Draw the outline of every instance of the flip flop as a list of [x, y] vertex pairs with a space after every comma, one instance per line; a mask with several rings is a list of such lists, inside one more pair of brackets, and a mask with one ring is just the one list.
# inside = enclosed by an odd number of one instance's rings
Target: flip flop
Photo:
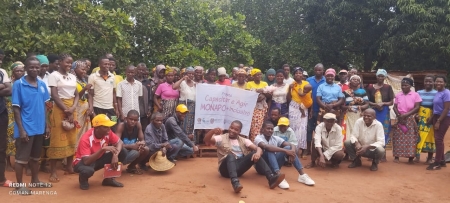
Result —
[[129, 169], [131, 168], [127, 168], [126, 171], [128, 173], [139, 175], [141, 175], [144, 173], [139, 169], [135, 168]]
[[50, 176], [49, 180], [50, 181], [48, 182], [57, 183], [61, 180], [59, 178]]
[[10, 184], [14, 183], [10, 180], [7, 180], [3, 183], [2, 187], [10, 187]]

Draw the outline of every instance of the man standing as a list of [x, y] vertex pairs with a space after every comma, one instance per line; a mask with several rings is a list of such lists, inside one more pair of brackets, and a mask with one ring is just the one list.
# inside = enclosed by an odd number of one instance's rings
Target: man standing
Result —
[[178, 140], [178, 142], [184, 143], [183, 145], [177, 154], [172, 155], [172, 157], [168, 157], [173, 160], [174, 160], [177, 155], [182, 157], [186, 157], [191, 155], [195, 152], [193, 151], [198, 151], [198, 147], [194, 145], [191, 139], [193, 139], [193, 134], [191, 134], [187, 135], [187, 132], [184, 132], [182, 127], [181, 129], [181, 125], [184, 120], [187, 113], [189, 112], [187, 106], [183, 104], [179, 104], [176, 108], [176, 111], [175, 116], [172, 116], [167, 119], [165, 123], [165, 126], [169, 140]]
[[372, 171], [378, 171], [378, 164], [381, 158], [385, 156], [385, 151], [384, 147], [385, 143], [385, 139], [383, 126], [380, 122], [376, 120], [376, 114], [374, 110], [369, 108], [363, 112], [363, 117], [358, 119], [355, 124], [350, 139], [344, 142], [346, 150], [350, 157], [354, 161], [347, 167], [352, 168], [359, 167], [362, 165], [361, 158], [362, 157], [372, 158], [372, 165], [370, 169]]
[[151, 156], [158, 151], [162, 151], [164, 155], [168, 157], [168, 160], [173, 162], [176, 161], [170, 158], [177, 155], [183, 144], [180, 140], [176, 139], [169, 141], [166, 129], [164, 123], [163, 125], [164, 114], [159, 112], [155, 112], [152, 116], [152, 121], [147, 127], [144, 134], [145, 144], [149, 147], [150, 151], [149, 155], [140, 163], [140, 168], [144, 170], [148, 170], [148, 167], [145, 165]]
[[314, 70], [314, 76], [307, 78], [307, 82], [312, 86], [312, 94], [313, 104], [312, 108], [310, 108], [308, 124], [307, 129], [307, 154], [311, 153], [311, 144], [313, 131], [315, 130], [317, 123], [318, 116], [320, 108], [320, 107], [317, 101], [317, 90], [320, 85], [324, 83], [325, 83], [325, 77], [323, 76], [324, 68], [323, 64], [319, 63], [315, 65]]
[[336, 115], [330, 113], [326, 113], [323, 118], [323, 122], [316, 126], [315, 134], [313, 144], [315, 148], [312, 152], [311, 158], [311, 162], [309, 167], [315, 167], [317, 158], [319, 158], [318, 166], [325, 167], [326, 161], [330, 161], [333, 168], [337, 168], [341, 162], [344, 157], [343, 146], [343, 141], [342, 129], [336, 122]]
[[117, 100], [119, 112], [120, 121], [124, 121], [124, 119], [130, 110], [134, 110], [139, 111], [140, 109], [139, 103], [139, 99], [143, 94], [143, 90], [142, 83], [134, 79], [136, 68], [130, 64], [126, 69], [126, 80], [120, 82], [117, 87]]
[[[98, 114], [93, 118], [92, 123], [93, 127], [80, 137], [79, 143], [75, 154], [75, 158], [73, 162], [74, 171], [79, 173], [79, 179], [80, 189], [85, 190], [89, 189], [88, 179], [97, 171], [103, 168], [105, 164], [110, 164], [113, 170], [117, 170], [119, 166], [119, 162], [124, 162], [128, 152], [123, 147], [123, 143], [118, 136], [111, 131], [112, 126], [116, 125], [116, 122], [111, 121], [105, 114]], [[113, 178], [105, 178], [102, 183], [103, 186], [123, 187], [122, 183], [118, 182]]]
[[139, 122], [139, 113], [135, 110], [129, 110], [123, 123], [118, 124], [116, 133], [118, 137], [122, 140], [123, 144], [123, 148], [127, 149], [127, 155], [123, 163], [124, 165], [129, 164], [126, 170], [126, 172], [134, 174], [141, 175], [142, 173], [141, 169], [136, 168], [136, 164], [137, 164], [144, 160], [148, 156], [149, 152], [149, 148], [145, 144], [143, 132], [142, 127]]
[[[15, 81], [12, 96], [12, 103], [15, 121], [14, 134], [16, 150], [15, 163], [15, 168], [17, 183], [23, 183], [23, 168], [29, 165], [31, 170], [31, 183], [41, 183], [38, 178], [38, 170], [44, 138], [44, 133], [47, 140], [49, 137], [49, 130], [46, 126], [46, 109], [45, 102], [49, 101], [50, 97], [48, 90], [44, 82], [37, 79], [38, 74], [40, 70], [40, 63], [36, 57], [28, 57], [25, 63], [25, 69], [27, 75]], [[15, 188], [20, 194], [25, 195], [31, 194], [29, 189], [25, 187]], [[1, 161], [4, 161], [5, 157], [1, 157]], [[1, 170], [4, 170], [4, 164], [3, 166]]]
[[341, 70], [338, 75], [340, 80], [338, 84], [341, 88], [342, 92], [348, 90], [349, 88], [348, 75], [348, 74], [347, 70]]
[[[100, 69], [89, 76], [88, 83], [92, 85], [89, 91], [88, 99], [89, 105], [89, 114], [104, 114], [114, 121], [116, 121], [119, 114], [119, 109], [117, 105], [116, 96], [116, 88], [114, 76], [110, 71], [109, 73], [110, 60], [105, 57], [100, 57], [99, 63]], [[113, 131], [115, 129], [113, 126]]]
[[263, 153], [262, 149], [253, 144], [250, 140], [239, 136], [242, 128], [242, 123], [238, 120], [231, 122], [228, 133], [222, 134], [222, 130], [218, 128], [209, 131], [204, 138], [205, 145], [215, 145], [217, 148], [217, 152], [219, 167], [219, 172], [222, 177], [230, 178], [232, 186], [235, 192], [239, 193], [243, 188], [238, 179], [241, 176], [254, 165], [257, 169], [265, 174], [271, 189], [276, 187], [284, 180], [285, 176], [284, 174], [273, 174], [270, 168], [264, 160], [265, 159], [260, 159]]
[[12, 181], [7, 180], [5, 176], [6, 160], [7, 138], [7, 132], [9, 119], [8, 118], [8, 113], [6, 108], [6, 104], [5, 97], [10, 96], [12, 90], [11, 85], [11, 81], [6, 71], [1, 68], [4, 56], [4, 52], [0, 48], [0, 186], [4, 185], [8, 185]]
[[284, 77], [285, 77], [283, 81], [285, 84], [289, 85], [293, 83], [294, 81], [295, 80], [291, 77], [290, 76], [290, 66], [288, 64], [284, 64], [282, 68], [284, 71]]
[[[325, 113], [334, 113], [340, 119], [340, 107], [344, 102], [344, 95], [342, 91], [340, 86], [334, 83], [334, 79], [336, 74], [335, 70], [329, 67], [325, 73], [326, 83], [322, 84], [318, 87], [316, 96], [317, 98], [317, 102], [321, 108], [319, 112], [319, 116], [318, 118], [319, 122], [322, 122], [322, 118]], [[340, 120], [337, 121], [340, 123]]]
[[153, 111], [153, 99], [154, 93], [156, 89], [156, 85], [152, 78], [148, 78], [149, 72], [149, 71], [146, 66], [145, 63], [140, 63], [137, 65], [137, 69], [138, 73], [137, 73], [135, 78], [142, 83], [143, 93], [141, 97], [139, 97], [139, 103], [140, 121], [143, 130], [145, 130], [150, 121], [149, 120]]

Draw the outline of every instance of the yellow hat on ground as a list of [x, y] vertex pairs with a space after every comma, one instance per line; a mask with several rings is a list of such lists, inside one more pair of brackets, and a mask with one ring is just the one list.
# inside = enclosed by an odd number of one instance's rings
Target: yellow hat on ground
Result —
[[189, 111], [186, 105], [182, 104], [180, 104], [176, 107], [176, 111], [182, 113], [189, 112]]
[[92, 126], [95, 127], [103, 126], [110, 127], [114, 126], [117, 123], [112, 121], [111, 121], [107, 115], [103, 114], [99, 114], [93, 118], [92, 122]]
[[284, 117], [281, 117], [279, 120], [277, 125], [280, 126], [278, 125], [282, 125], [289, 126], [290, 123], [288, 118]]
[[158, 171], [165, 171], [169, 170], [175, 166], [175, 164], [167, 159], [167, 156], [162, 156], [162, 152], [161, 151], [157, 151], [159, 152], [154, 153], [149, 160], [149, 165], [153, 170]]
[[328, 119], [326, 120], [332, 119], [337, 120], [336, 117], [336, 115], [332, 113], [326, 113], [323, 117], [323, 119]]

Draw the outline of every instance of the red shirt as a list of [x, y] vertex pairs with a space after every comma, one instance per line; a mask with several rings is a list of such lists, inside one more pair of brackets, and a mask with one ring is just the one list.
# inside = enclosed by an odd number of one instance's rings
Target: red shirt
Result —
[[349, 89], [349, 83], [347, 82], [343, 84], [342, 85], [339, 81], [338, 85], [341, 87], [342, 92], [343, 92]]
[[114, 145], [118, 143], [120, 140], [118, 136], [111, 131], [110, 130], [109, 134], [102, 139], [99, 139], [95, 138], [94, 133], [94, 128], [90, 128], [87, 132], [83, 134], [79, 141], [79, 143], [77, 149], [75, 153], [75, 158], [73, 162], [73, 166], [74, 166], [83, 158], [81, 157], [89, 156], [102, 149], [102, 147], [110, 145]]
[[231, 81], [228, 79], [224, 79], [223, 83], [222, 81], [221, 83], [218, 79], [216, 82], [216, 84], [228, 86], [231, 86]]

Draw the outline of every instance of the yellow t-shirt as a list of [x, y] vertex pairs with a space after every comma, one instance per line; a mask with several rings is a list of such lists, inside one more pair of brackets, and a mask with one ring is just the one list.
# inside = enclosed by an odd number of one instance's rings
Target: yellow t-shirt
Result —
[[260, 89], [264, 88], [264, 87], [268, 86], [267, 82], [264, 81], [260, 81], [259, 85], [258, 83], [257, 85], [254, 81], [250, 81], [249, 83], [248, 81], [245, 89], [249, 90]]
[[242, 89], [246, 89], [247, 83], [243, 83], [245, 84], [243, 86], [239, 86], [238, 83], [239, 82], [233, 82], [231, 86], [237, 88]]
[[112, 74], [115, 74], [115, 85], [117, 88], [118, 84], [119, 83], [124, 80], [122, 76], [121, 75], [117, 75], [114, 73]]
[[302, 81], [301, 85], [294, 81], [292, 84], [293, 84], [293, 88], [291, 91], [292, 100], [298, 103], [298, 104], [302, 104], [307, 108], [311, 107], [313, 103], [311, 91], [304, 96], [297, 95], [299, 94], [297, 93], [303, 91], [304, 86], [308, 84], [310, 84], [306, 81]]

